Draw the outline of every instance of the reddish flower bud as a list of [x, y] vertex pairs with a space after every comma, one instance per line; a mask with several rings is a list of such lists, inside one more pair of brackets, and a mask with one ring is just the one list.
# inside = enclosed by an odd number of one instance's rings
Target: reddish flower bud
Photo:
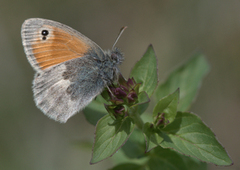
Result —
[[126, 87], [122, 85], [119, 86], [126, 92], [129, 92], [129, 89]]
[[116, 97], [126, 97], [127, 95], [127, 93], [125, 91], [118, 87], [118, 88], [115, 89], [114, 94]]
[[159, 126], [159, 125], [163, 125], [164, 123], [164, 119], [159, 119], [156, 125]]
[[133, 91], [131, 92], [127, 95], [128, 102], [130, 103], [134, 102], [137, 97], [137, 94]]
[[127, 82], [127, 85], [132, 88], [136, 85], [135, 84], [134, 82], [130, 77]]
[[123, 106], [119, 106], [115, 108], [114, 111], [116, 114], [124, 115], [125, 111], [125, 108]]
[[169, 120], [165, 119], [165, 113], [158, 113], [157, 119], [156, 126], [160, 127], [167, 126], [165, 125], [169, 124]]

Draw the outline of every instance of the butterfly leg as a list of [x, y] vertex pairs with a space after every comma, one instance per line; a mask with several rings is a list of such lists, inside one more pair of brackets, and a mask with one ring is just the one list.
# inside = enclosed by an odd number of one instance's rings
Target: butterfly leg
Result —
[[108, 87], [110, 86], [106, 86], [108, 90], [111, 95], [111, 98], [114, 98], [115, 96], [112, 92], [110, 88]]

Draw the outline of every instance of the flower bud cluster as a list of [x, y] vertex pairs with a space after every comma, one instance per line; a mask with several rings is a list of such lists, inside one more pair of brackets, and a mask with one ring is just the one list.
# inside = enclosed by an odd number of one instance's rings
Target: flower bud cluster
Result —
[[119, 79], [119, 83], [116, 87], [114, 86], [110, 86], [109, 89], [110, 89], [108, 92], [110, 97], [111, 98], [107, 100], [110, 101], [111, 104], [109, 105], [105, 105], [105, 106], [109, 113], [115, 117], [116, 119], [120, 117], [121, 118], [128, 116], [128, 108], [137, 103], [138, 102], [138, 98], [140, 83], [136, 83], [134, 79], [135, 78], [130, 78], [126, 81], [120, 74]]

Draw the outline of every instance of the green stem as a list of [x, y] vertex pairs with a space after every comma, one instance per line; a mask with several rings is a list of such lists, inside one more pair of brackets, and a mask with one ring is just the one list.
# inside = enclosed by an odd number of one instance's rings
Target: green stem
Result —
[[130, 116], [134, 121], [134, 122], [140, 130], [142, 130], [144, 125], [144, 123], [142, 119], [138, 113], [137, 111], [137, 107], [133, 107], [135, 108], [132, 108], [129, 110]]

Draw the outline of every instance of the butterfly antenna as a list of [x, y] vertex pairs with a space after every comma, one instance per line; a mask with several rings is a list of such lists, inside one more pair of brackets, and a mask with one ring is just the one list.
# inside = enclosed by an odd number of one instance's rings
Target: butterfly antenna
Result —
[[112, 50], [114, 48], [120, 37], [124, 31], [127, 27], [128, 26], [125, 26], [121, 28], [119, 33], [116, 39], [114, 45], [113, 43]]

